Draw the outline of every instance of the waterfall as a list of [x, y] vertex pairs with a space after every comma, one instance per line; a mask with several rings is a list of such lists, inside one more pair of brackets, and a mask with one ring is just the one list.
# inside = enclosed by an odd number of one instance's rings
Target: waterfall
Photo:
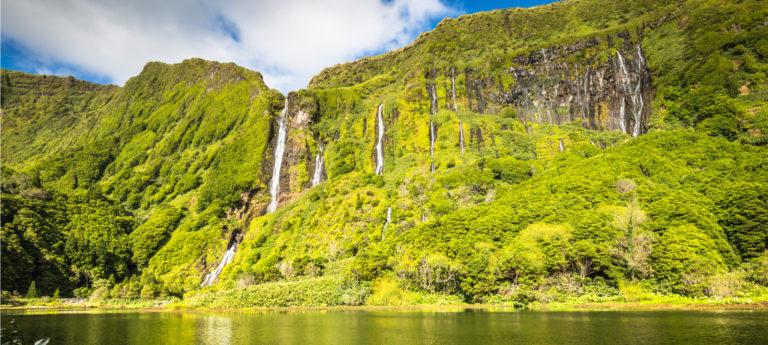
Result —
[[462, 121], [460, 119], [459, 121], [459, 134], [461, 151], [461, 155], [463, 156], [465, 152], [464, 136], [463, 131]]
[[[430, 120], [430, 125], [429, 123], [430, 129], [430, 157], [434, 160], [434, 144], [436, 135], [434, 122]], [[434, 161], [431, 164], [431, 172], [435, 172], [435, 165]]]
[[588, 66], [586, 72], [584, 76], [583, 84], [582, 105], [582, 111], [583, 117], [586, 121], [588, 114], [589, 116], [589, 108], [588, 110], [589, 98], [588, 88], [589, 80], [589, 70], [590, 66]]
[[455, 80], [454, 67], [451, 67], [451, 87], [453, 106], [453, 111], [457, 111], [456, 95]]
[[623, 96], [620, 100], [619, 121], [619, 128], [621, 131], [626, 133], [625, 111], [625, 100]]
[[430, 120], [429, 126], [430, 132], [429, 131], [430, 139], [430, 156], [433, 157], [434, 157], [434, 146], [435, 136], [434, 129], [434, 125], [433, 121]]
[[323, 147], [318, 144], [319, 149], [319, 153], [315, 156], [315, 168], [312, 181], [312, 185], [313, 187], [317, 185], [321, 182], [322, 178], [322, 173], [324, 166], [324, 160]]
[[384, 160], [383, 149], [383, 137], [385, 128], [384, 127], [382, 114], [383, 104], [380, 104], [378, 108], [377, 114], [378, 130], [378, 136], [376, 145], [377, 157], [377, 164], [375, 174], [383, 175]]
[[631, 92], [630, 91], [629, 79], [629, 75], [626, 69], [626, 68], [623, 57], [622, 57], [621, 53], [617, 50], [616, 52], [619, 65], [619, 68], [621, 73], [620, 80], [619, 80], [627, 93]]
[[561, 152], [565, 151], [564, 146], [562, 140], [559, 139], [559, 151]]
[[388, 225], [390, 224], [391, 220], [391, 216], [392, 208], [390, 207], [389, 206], [387, 210], [386, 221], [382, 229], [382, 236], [381, 238], [383, 241], [384, 237], [385, 231]]
[[430, 100], [430, 114], [434, 115], [435, 114], [437, 113], [438, 109], [437, 98], [436, 89], [436, 85], [432, 84], [429, 84], [427, 88]]
[[267, 212], [269, 213], [274, 212], [277, 208], [279, 197], [280, 174], [284, 151], [285, 151], [286, 131], [286, 114], [288, 107], [288, 96], [285, 100], [285, 105], [278, 120], [278, 135], [275, 149], [274, 158], [273, 172], [270, 184], [270, 190], [271, 200]]
[[594, 146], [597, 146], [594, 141], [590, 140], [590, 144]]
[[637, 62], [639, 74], [638, 83], [632, 94], [632, 99], [634, 106], [634, 127], [632, 132], [632, 136], [636, 137], [640, 135], [641, 128], [642, 114], [643, 107], [644, 105], [641, 92], [641, 88], [643, 80], [642, 75], [644, 68], [645, 62], [642, 56], [641, 48], [639, 43], [636, 50], [637, 52]]
[[423, 212], [422, 214], [422, 218], [421, 216], [422, 222], [426, 222], [427, 220], [427, 218], [425, 214]]
[[[626, 67], [624, 60], [621, 54], [617, 50], [617, 57], [620, 73], [619, 81], [626, 95], [622, 95], [620, 107], [620, 121], [619, 126], [622, 131], [636, 137], [640, 135], [642, 123], [642, 112], [644, 105], [641, 92], [642, 82], [643, 82], [642, 73], [645, 63], [640, 48], [639, 43], [636, 50], [637, 52], [637, 62], [639, 74], [637, 85], [633, 88], [631, 84], [631, 79]], [[633, 119], [634, 125], [631, 132], [625, 127], [627, 121], [624, 97], [629, 94], [632, 105]]]
[[207, 286], [211, 286], [226, 265], [232, 262], [235, 253], [236, 243], [235, 241], [228, 249], [225, 253], [219, 265], [211, 272], [206, 275], [203, 281], [200, 286], [202, 287]]

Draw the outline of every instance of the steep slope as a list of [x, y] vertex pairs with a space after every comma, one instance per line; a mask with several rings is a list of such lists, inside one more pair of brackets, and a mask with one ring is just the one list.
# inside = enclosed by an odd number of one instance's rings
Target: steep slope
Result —
[[2, 78], [3, 139], [2, 156], [6, 163], [20, 163], [36, 155], [50, 154], [70, 145], [84, 132], [92, 128], [97, 117], [95, 112], [114, 96], [118, 88], [110, 85], [100, 85], [78, 80], [72, 77], [38, 76], [14, 71], [2, 70]]
[[[140, 75], [129, 80], [124, 87], [101, 88], [84, 82], [72, 82], [62, 78], [52, 78], [60, 84], [70, 83], [82, 88], [45, 95], [51, 91], [22, 87], [31, 84], [45, 85], [46, 77], [30, 76], [4, 70], [3, 109], [4, 149], [8, 148], [12, 154], [4, 154], [3, 201], [10, 200], [11, 195], [32, 200], [3, 204], [4, 236], [19, 236], [21, 243], [4, 254], [4, 260], [45, 247], [72, 247], [84, 239], [73, 235], [73, 228], [86, 226], [85, 232], [131, 235], [131, 241], [126, 241], [129, 267], [116, 271], [110, 268], [112, 250], [98, 254], [103, 259], [81, 260], [62, 251], [48, 259], [70, 264], [90, 273], [92, 279], [122, 279], [136, 273], [133, 265], [144, 263], [167, 241], [177, 225], [185, 229], [202, 230], [195, 256], [202, 257], [207, 246], [231, 231], [226, 228], [225, 211], [241, 202], [239, 194], [246, 186], [260, 189], [268, 182], [269, 158], [271, 120], [280, 110], [282, 96], [266, 87], [259, 74], [231, 64], [221, 64], [195, 59], [176, 65], [149, 63]], [[37, 231], [56, 238], [52, 243], [40, 243], [22, 227], [27, 215], [34, 218], [42, 214], [30, 205], [42, 203], [51, 207], [63, 192], [61, 202], [68, 204], [101, 200], [131, 211], [131, 223], [98, 231], [65, 211], [55, 225]], [[56, 145], [41, 146], [39, 154], [16, 152], [14, 138], [37, 126], [44, 128], [32, 139], [42, 141], [47, 133], [57, 130]], [[61, 118], [44, 110], [67, 101], [82, 106], [62, 116], [73, 114], [74, 119]], [[6, 287], [25, 288], [33, 277], [21, 277], [19, 283], [4, 275]], [[81, 250], [87, 252], [99, 251], [96, 237], [82, 243]], [[23, 170], [15, 176], [10, 167]], [[46, 118], [54, 119], [39, 125]], [[97, 92], [108, 92], [107, 97]], [[147, 224], [136, 228], [136, 223]]]
[[[362, 84], [376, 79], [385, 80], [380, 95], [428, 102], [429, 110], [462, 108], [481, 113], [498, 113], [511, 106], [523, 123], [538, 122], [560, 123], [577, 120], [586, 128], [620, 130], [635, 136], [653, 127], [692, 126], [715, 135], [757, 143], [765, 142], [765, 64], [768, 30], [764, 20], [767, 10], [761, 1], [726, 2], [702, 0], [678, 1], [633, 1], [611, 2], [595, 0], [561, 2], [533, 8], [500, 10], [444, 20], [433, 31], [424, 34], [409, 46], [396, 51], [325, 69], [310, 81], [309, 89], [328, 89]], [[656, 122], [648, 122], [654, 110]]]

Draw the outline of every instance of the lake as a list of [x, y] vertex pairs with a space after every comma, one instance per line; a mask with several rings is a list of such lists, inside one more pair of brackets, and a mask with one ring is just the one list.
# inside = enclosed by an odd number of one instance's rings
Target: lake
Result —
[[28, 344], [41, 337], [50, 337], [52, 344], [559, 344], [768, 344], [768, 311], [503, 311], [460, 309], [455, 310], [385, 311], [302, 311], [280, 312], [116, 311], [65, 311], [7, 310], [2, 313], [2, 326], [6, 336], [10, 320], [14, 319]]

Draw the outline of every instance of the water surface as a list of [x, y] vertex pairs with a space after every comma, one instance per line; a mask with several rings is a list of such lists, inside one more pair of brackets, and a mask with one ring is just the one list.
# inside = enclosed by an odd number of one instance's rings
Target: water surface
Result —
[[51, 337], [51, 344], [559, 344], [768, 344], [768, 311], [565, 311], [561, 312], [460, 310], [456, 311], [323, 311], [275, 312], [135, 312], [129, 311], [65, 312], [11, 311], [2, 312], [2, 327], [7, 330], [11, 319], [15, 319], [26, 340]]

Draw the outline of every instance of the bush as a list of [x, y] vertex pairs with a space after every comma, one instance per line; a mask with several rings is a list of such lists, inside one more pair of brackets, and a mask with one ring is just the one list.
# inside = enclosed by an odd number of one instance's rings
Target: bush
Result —
[[391, 306], [416, 304], [418, 298], [417, 294], [403, 290], [395, 280], [391, 278], [382, 277], [373, 282], [372, 289], [372, 293], [367, 300], [367, 304], [372, 305], [386, 305]]
[[651, 289], [645, 284], [639, 281], [619, 281], [619, 292], [625, 301], [629, 302], [633, 302], [648, 301], [653, 299], [654, 295]]

